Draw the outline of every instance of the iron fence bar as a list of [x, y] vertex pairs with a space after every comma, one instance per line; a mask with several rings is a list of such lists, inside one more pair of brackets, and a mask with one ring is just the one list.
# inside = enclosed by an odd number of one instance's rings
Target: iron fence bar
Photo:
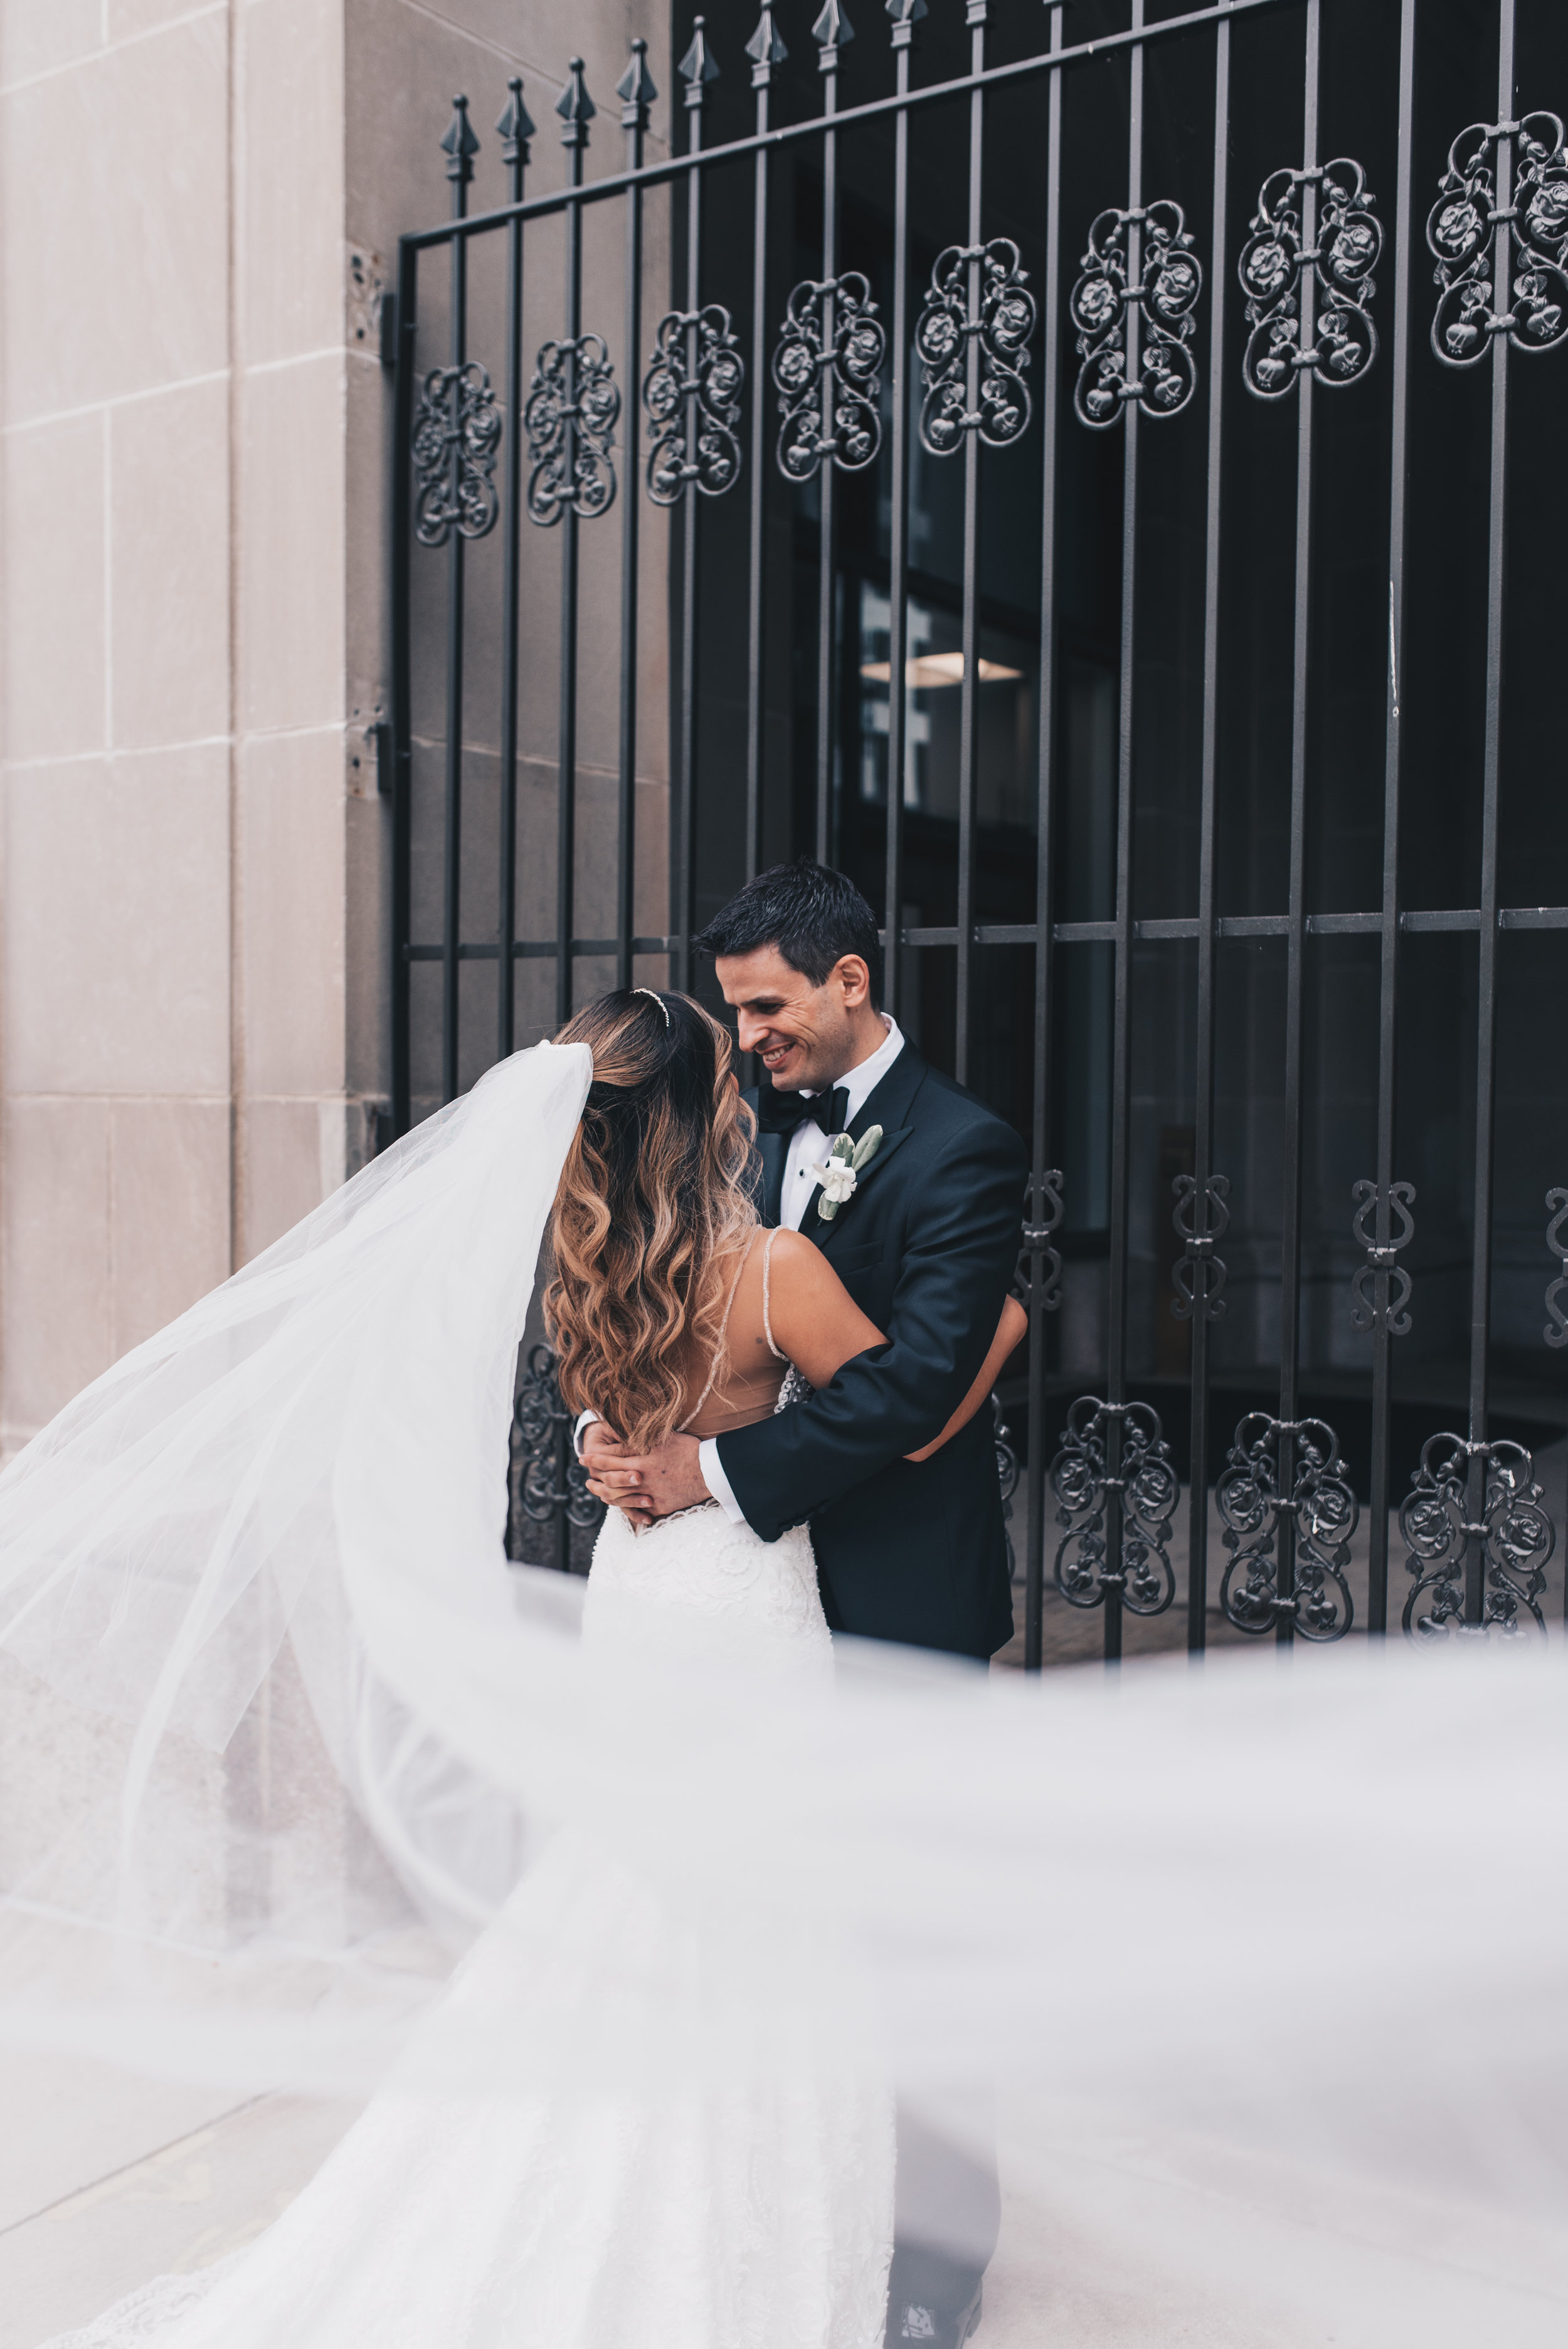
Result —
[[[819, 626], [817, 676], [816, 804], [815, 851], [819, 862], [829, 863], [832, 851], [833, 691], [836, 586], [836, 468], [830, 452], [836, 437], [835, 419], [836, 371], [830, 364], [822, 369], [820, 436], [828, 452], [819, 471]], [[811, 29], [820, 46], [819, 67], [823, 78], [822, 147], [823, 182], [821, 345], [824, 354], [833, 351], [835, 341], [835, 288], [839, 245], [836, 113], [840, 50], [852, 35], [835, 0], [829, 0]]]
[[[449, 537], [449, 566], [443, 893], [442, 1054], [442, 1097], [445, 1103], [456, 1098], [459, 1079], [458, 947], [460, 936], [460, 844], [464, 669], [465, 534], [455, 520]], [[450, 314], [452, 434], [450, 503], [456, 514], [461, 506], [463, 453], [462, 430], [467, 313], [467, 243], [456, 238], [451, 246]], [[466, 96], [454, 100], [454, 119], [444, 140], [454, 218], [463, 217], [478, 141], [468, 120]]]
[[[1061, 64], [1104, 57], [1230, 18], [1299, 5], [1299, 0], [1210, 0], [1210, 4], [1130, 31], [1101, 35], [1067, 47], [1058, 54]], [[970, 92], [975, 77], [965, 75], [859, 104], [838, 114], [836, 128], [849, 130], [897, 111], [962, 98]], [[801, 123], [772, 128], [762, 137], [753, 134], [702, 151], [703, 162], [719, 164], [743, 160], [763, 144], [773, 150], [821, 136], [820, 117]], [[520, 210], [527, 219], [624, 193], [629, 174], [608, 175], [577, 190], [562, 189], [529, 200]], [[411, 233], [409, 241], [422, 249], [500, 227], [510, 217], [511, 206]], [[1055, 68], [1052, 52], [986, 68], [980, 79], [987, 90], [1047, 74]], [[696, 167], [696, 156], [689, 153], [645, 166], [638, 176], [645, 188], [686, 176]]]
[[[1104, 1657], [1109, 1665], [1119, 1661], [1122, 1645], [1123, 1504], [1120, 1487], [1126, 1374], [1130, 1059], [1130, 1012], [1133, 926], [1132, 888], [1137, 510], [1140, 410], [1136, 398], [1125, 401], [1119, 686], [1115, 948], [1112, 1059], [1107, 1397], [1110, 1409], [1106, 1433], [1106, 1514]], [[1130, 292], [1141, 286], [1144, 48], [1138, 43], [1130, 58], [1126, 285]], [[1133, 385], [1140, 379], [1142, 310], [1138, 299], [1125, 302], [1125, 380]], [[1133, 32], [1143, 29], [1145, 0], [1132, 0]]]
[[[556, 936], [561, 945], [556, 968], [555, 1021], [560, 1027], [572, 1014], [573, 961], [567, 944], [573, 932], [574, 895], [579, 571], [579, 518], [575, 491], [582, 274], [582, 207], [574, 206], [568, 212], [566, 232], [562, 473], [568, 491], [561, 511], [562, 531], [560, 683], [557, 813]], [[584, 86], [583, 59], [570, 59], [570, 78], [556, 109], [564, 124], [561, 139], [566, 150], [569, 184], [580, 185], [593, 107]]]
[[[1299, 1353], [1302, 1152], [1302, 1031], [1305, 980], [1306, 812], [1315, 375], [1305, 366], [1299, 371], [1295, 521], [1289, 876], [1283, 1125], [1281, 1277], [1281, 1357], [1277, 1490], [1284, 1496], [1295, 1493]], [[1317, 142], [1321, 0], [1306, 0], [1301, 242], [1308, 253], [1315, 246], [1318, 189], [1315, 174]], [[1295, 1640], [1292, 1601], [1295, 1595], [1296, 1522], [1292, 1511], [1284, 1510], [1279, 1520], [1276, 1639], [1284, 1647]], [[1303, 267], [1300, 286], [1300, 347], [1304, 353], [1315, 347], [1316, 268]]]
[[413, 492], [411, 452], [416, 368], [418, 249], [406, 239], [399, 243], [396, 301], [394, 418], [391, 461], [392, 557], [390, 584], [392, 781], [392, 930], [394, 944], [391, 994], [392, 1118], [394, 1139], [407, 1133], [411, 1121], [411, 968], [404, 949], [411, 926], [412, 746], [411, 668], [411, 585]]
[[[1042, 365], [1042, 500], [1037, 827], [1037, 915], [1032, 942], [1035, 949], [1031, 1237], [1037, 1240], [1047, 1228], [1045, 1185], [1051, 1146], [1051, 1028], [1054, 1002], [1051, 915], [1054, 903], [1057, 711], [1056, 555], [1060, 393], [1062, 72], [1057, 66], [1047, 82], [1045, 206], [1045, 315]], [[1045, 1553], [1047, 1313], [1057, 1268], [1054, 1254], [1037, 1245], [1030, 1250], [1026, 1500], [1028, 1545], [1026, 1559], [1025, 1671], [1042, 1670]], [[1050, 51], [1058, 55], [1063, 46], [1065, 5], [1057, 0], [1050, 9]]]
[[[520, 560], [521, 552], [523, 288], [523, 224], [515, 215], [508, 226], [505, 366], [505, 467], [503, 494], [502, 688], [500, 798], [497, 1058], [510, 1056], [514, 1043], [515, 973], [511, 951], [516, 927], [516, 846]], [[521, 203], [534, 128], [523, 105], [523, 80], [515, 77], [509, 82], [510, 102], [498, 125], [515, 203]]]
[[1199, 903], [1197, 946], [1194, 1149], [1191, 1206], [1193, 1241], [1191, 1300], [1191, 1431], [1189, 1498], [1188, 1650], [1196, 1655], [1205, 1649], [1208, 1589], [1208, 1484], [1211, 1321], [1220, 1306], [1209, 1273], [1212, 1225], [1215, 1004], [1214, 970], [1218, 928], [1216, 894], [1222, 492], [1225, 368], [1224, 344], [1229, 138], [1231, 24], [1222, 18], [1216, 26], [1212, 250], [1212, 287], [1205, 552]]
[[[1413, 165], [1416, 0], [1402, 0], [1396, 202], [1397, 216], [1392, 350], [1392, 429], [1389, 554], [1389, 637], [1387, 695], [1382, 906], [1380, 918], [1377, 1167], [1378, 1248], [1387, 1250], [1391, 1237], [1390, 1203], [1394, 1172], [1399, 913], [1398, 901], [1398, 828], [1402, 741], [1399, 679], [1404, 672], [1408, 429], [1410, 271], [1413, 244]], [[1391, 1280], [1386, 1270], [1377, 1276], [1377, 1314], [1372, 1338], [1372, 1402], [1367, 1633], [1377, 1639], [1387, 1630], [1393, 1330], [1388, 1309]]]
[[[766, 456], [767, 270], [769, 238], [769, 149], [758, 143], [754, 157], [751, 469], [748, 554], [748, 649], [745, 869], [748, 881], [760, 869], [761, 854], [765, 717], [763, 687], [765, 603]], [[788, 50], [774, 26], [772, 0], [763, 0], [760, 19], [746, 51], [751, 57], [758, 140], [765, 140], [769, 127], [771, 79], [776, 66], [787, 59]]]
[[[639, 407], [633, 382], [625, 404], [624, 501], [623, 512], [618, 769], [615, 983], [622, 989], [632, 985], [634, 922], [637, 712], [638, 574], [641, 498], [639, 492]], [[634, 180], [627, 191], [624, 347], [627, 370], [634, 370], [642, 341], [643, 187]], [[641, 167], [650, 105], [657, 93], [646, 66], [646, 41], [633, 40], [631, 63], [618, 88], [630, 170]]]
[[[1401, 934], [1474, 934], [1481, 926], [1478, 908], [1401, 912], [1398, 923]], [[1287, 936], [1291, 917], [1283, 915], [1221, 916], [1215, 924], [1221, 939]], [[1306, 916], [1306, 936], [1379, 935], [1381, 915], [1370, 911]], [[1136, 919], [1132, 933], [1138, 944], [1197, 941], [1201, 927], [1196, 916]], [[1501, 908], [1496, 918], [1499, 931], [1568, 929], [1568, 907]], [[1051, 947], [1116, 943], [1117, 922], [1110, 918], [1100, 922], [1063, 922], [1048, 925]], [[1039, 929], [1033, 924], [975, 924], [975, 936], [980, 947], [1038, 946]], [[895, 942], [902, 947], [956, 947], [956, 926], [910, 926], [900, 930]], [[612, 957], [617, 951], [617, 938], [573, 939], [574, 957]], [[514, 957], [555, 959], [559, 947], [553, 939], [513, 942]], [[633, 955], [675, 952], [680, 941], [671, 935], [632, 938]], [[399, 958], [413, 961], [441, 960], [445, 948], [439, 944], [403, 943]], [[459, 958], [494, 959], [500, 949], [492, 942], [460, 943]], [[883, 944], [892, 943], [886, 931], [878, 930]]]
[[[678, 935], [676, 943], [676, 985], [689, 991], [693, 976], [692, 942], [696, 928], [696, 745], [697, 673], [697, 479], [694, 463], [700, 432], [699, 392], [701, 347], [700, 283], [702, 171], [694, 168], [687, 178], [685, 357], [685, 418], [687, 477], [684, 482], [680, 703], [680, 751], [676, 795]], [[702, 116], [707, 83], [718, 71], [707, 49], [704, 16], [695, 17], [693, 41], [681, 64], [688, 123], [688, 162], [702, 154]]]
[[[889, 567], [890, 571], [889, 681], [885, 867], [885, 915], [890, 949], [884, 956], [883, 993], [887, 1009], [895, 1019], [900, 1012], [902, 970], [898, 942], [903, 910], [904, 833], [903, 816], [904, 768], [907, 755], [908, 429], [909, 393], [908, 259], [908, 109], [904, 106], [894, 116], [892, 294], [892, 322]], [[893, 0], [891, 8], [897, 95], [907, 97], [915, 23], [925, 12], [925, 0]]]
[[[980, 431], [973, 422], [965, 433], [963, 537], [957, 869], [957, 928], [954, 1074], [962, 1084], [968, 1081], [974, 1018], [973, 983], [975, 812], [978, 780], [978, 566]], [[983, 257], [984, 88], [971, 85], [968, 129], [967, 311], [972, 329], [981, 316]], [[967, 336], [965, 380], [966, 419], [979, 417], [982, 352], [978, 332]], [[966, 22], [970, 29], [972, 75], [983, 72], [988, 0], [967, 0]]]
[[[1487, 1463], [1483, 1453], [1488, 1420], [1496, 1033], [1496, 981], [1499, 800], [1506, 536], [1507, 439], [1510, 336], [1493, 333], [1488, 539], [1488, 613], [1481, 829], [1469, 1420], [1468, 1516], [1471, 1525], [1480, 1525], [1485, 1511]], [[1515, 32], [1515, 0], [1500, 0], [1493, 284], [1498, 305], [1510, 309]], [[1487, 1546], [1482, 1537], [1467, 1536], [1464, 1617], [1472, 1627], [1485, 1622]]]

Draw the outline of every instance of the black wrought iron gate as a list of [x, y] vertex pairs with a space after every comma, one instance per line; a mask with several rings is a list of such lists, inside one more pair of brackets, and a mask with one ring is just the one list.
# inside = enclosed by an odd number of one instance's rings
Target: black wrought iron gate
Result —
[[[1542, 1630], [1554, 1528], [1532, 1453], [1568, 1431], [1568, 1126], [1555, 1061], [1568, 902], [1568, 823], [1559, 809], [1568, 185], [1568, 27], [1553, 0], [857, 1], [885, 30], [777, 0], [754, 27], [680, 26], [676, 152], [645, 160], [656, 88], [641, 40], [616, 88], [624, 156], [589, 181], [589, 78], [574, 59], [558, 101], [562, 183], [527, 194], [534, 129], [516, 80], [499, 121], [499, 201], [470, 209], [480, 143], [459, 98], [443, 140], [451, 219], [403, 240], [385, 343], [396, 377], [392, 552], [395, 1121], [398, 1131], [605, 983], [705, 985], [689, 944], [705, 911], [762, 864], [801, 846], [845, 864], [884, 910], [886, 1007], [1026, 1132], [1035, 1169], [1020, 1241], [1031, 1334], [1007, 1409], [1022, 1407], [1025, 1663], [1037, 1667], [1060, 1606], [1099, 1612], [1106, 1658], [1184, 1594], [1185, 1631], [1326, 1640], [1387, 1628], [1394, 1518], [1407, 1632]], [[519, 1403], [520, 1521], [590, 1524], [542, 1359]]]

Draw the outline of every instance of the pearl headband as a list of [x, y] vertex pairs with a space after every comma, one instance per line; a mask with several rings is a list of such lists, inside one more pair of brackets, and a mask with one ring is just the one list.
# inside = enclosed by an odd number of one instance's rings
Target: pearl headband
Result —
[[657, 992], [645, 987], [635, 987], [631, 991], [644, 994], [654, 1000], [663, 1014], [667, 1030], [671, 1025], [670, 1016], [667, 1006]]

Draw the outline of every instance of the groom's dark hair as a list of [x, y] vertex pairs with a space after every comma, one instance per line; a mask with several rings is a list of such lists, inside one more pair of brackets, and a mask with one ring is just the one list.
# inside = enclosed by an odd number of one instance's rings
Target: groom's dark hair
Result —
[[841, 957], [852, 953], [864, 960], [870, 973], [872, 1007], [881, 1008], [881, 955], [876, 917], [867, 900], [846, 875], [803, 855], [792, 863], [771, 867], [748, 883], [694, 940], [697, 947], [716, 957], [737, 957], [773, 945], [789, 966], [820, 988]]

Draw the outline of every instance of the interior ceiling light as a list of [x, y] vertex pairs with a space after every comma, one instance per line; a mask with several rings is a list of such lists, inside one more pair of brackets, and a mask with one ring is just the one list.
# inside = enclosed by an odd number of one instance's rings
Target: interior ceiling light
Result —
[[[905, 666], [905, 687], [923, 690], [962, 683], [964, 673], [964, 656], [961, 650], [922, 655], [909, 659]], [[1020, 669], [981, 657], [976, 665], [979, 683], [1016, 679], [1023, 674]], [[891, 662], [885, 661], [862, 664], [859, 674], [867, 680], [887, 684], [891, 678]]]

